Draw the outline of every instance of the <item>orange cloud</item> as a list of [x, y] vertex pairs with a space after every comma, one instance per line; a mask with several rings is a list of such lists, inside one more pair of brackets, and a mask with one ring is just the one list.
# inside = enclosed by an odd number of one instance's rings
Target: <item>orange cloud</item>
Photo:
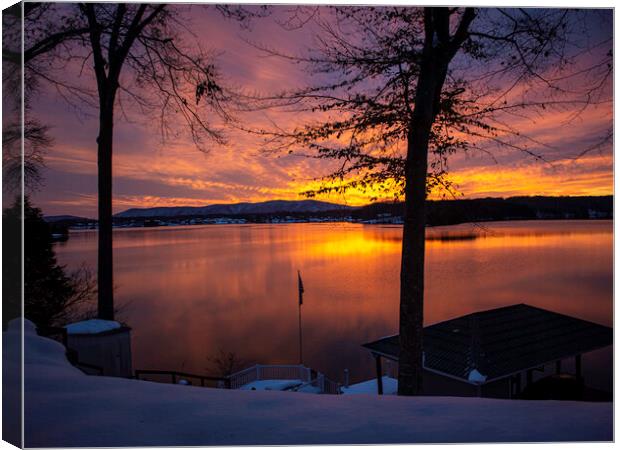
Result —
[[613, 169], [611, 156], [593, 155], [582, 159], [557, 161], [551, 164], [539, 162], [509, 167], [496, 166], [478, 167], [454, 171], [450, 178], [467, 197], [534, 195], [613, 195]]
[[[114, 212], [133, 207], [188, 205], [303, 198], [299, 193], [320, 187], [320, 177], [332, 172], [339, 162], [264, 152], [262, 138], [237, 130], [228, 130], [228, 144], [210, 149], [208, 154], [200, 153], [186, 137], [162, 144], [156, 127], [130, 108], [127, 113], [134, 122], [130, 123], [119, 113], [115, 126], [114, 175]], [[500, 119], [522, 135], [499, 134], [516, 145], [527, 145], [530, 150], [544, 155], [552, 164], [538, 163], [523, 153], [495, 145], [490, 141], [476, 137], [468, 138], [493, 155], [497, 162], [483, 153], [455, 154], [449, 158], [450, 176], [465, 197], [526, 195], [600, 195], [613, 193], [613, 159], [611, 145], [594, 154], [575, 160], [570, 159], [592, 144], [597, 137], [612, 125], [612, 103], [608, 102], [587, 109], [575, 118], [579, 105], [551, 106], [534, 114], [503, 114]], [[46, 188], [36, 195], [35, 201], [48, 214], [73, 213], [96, 216], [96, 145], [97, 125], [96, 116], [84, 117], [77, 127], [75, 117], [68, 113], [54, 91], [50, 89], [34, 101], [33, 113], [51, 126], [56, 143], [46, 156]], [[271, 42], [285, 52], [300, 54], [313, 43], [306, 32], [286, 32], [268, 20], [257, 21], [247, 33], [215, 16], [201, 10], [194, 18], [193, 24], [199, 40], [215, 49], [226, 49], [217, 60], [221, 73], [234, 84], [258, 92], [267, 93], [311, 84], [314, 80], [307, 71], [282, 59], [266, 57], [238, 37], [240, 33], [254, 42]], [[269, 127], [273, 123], [290, 130], [305, 123], [328, 119], [328, 114], [294, 111], [271, 110], [241, 113], [242, 124], [251, 128]], [[318, 199], [355, 205], [367, 204], [381, 193], [372, 189], [368, 191], [354, 190], [344, 195], [332, 194]], [[509, 95], [509, 100], [517, 100], [526, 93], [526, 86], [520, 83]], [[579, 88], [581, 80], [576, 78], [570, 81]], [[295, 148], [300, 153], [307, 152], [302, 148]]]

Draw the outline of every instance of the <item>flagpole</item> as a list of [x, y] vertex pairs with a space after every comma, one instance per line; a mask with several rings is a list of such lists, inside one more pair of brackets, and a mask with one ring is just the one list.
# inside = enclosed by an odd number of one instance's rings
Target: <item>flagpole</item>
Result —
[[299, 297], [298, 301], [299, 333], [299, 364], [302, 365], [303, 363], [302, 337], [302, 320], [301, 309], [303, 302], [303, 291], [304, 293], [303, 283], [301, 279], [300, 271], [298, 269], [298, 291]]
[[[302, 330], [301, 311], [301, 307], [302, 305], [300, 301], [299, 306], [299, 365], [303, 364], [302, 343]], [[300, 296], [303, 295], [300, 291]]]

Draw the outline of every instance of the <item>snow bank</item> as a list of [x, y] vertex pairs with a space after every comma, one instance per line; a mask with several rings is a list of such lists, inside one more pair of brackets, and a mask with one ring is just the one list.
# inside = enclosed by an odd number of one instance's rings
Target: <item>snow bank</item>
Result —
[[91, 319], [83, 321], [70, 324], [65, 327], [68, 334], [96, 334], [109, 331], [120, 328], [121, 326], [119, 322], [107, 320], [97, 319]]
[[257, 380], [244, 385], [239, 388], [241, 390], [260, 390], [283, 391], [290, 388], [301, 385], [303, 382], [300, 380]]
[[254, 381], [240, 387], [239, 390], [252, 391], [260, 390], [267, 391], [282, 391], [319, 394], [321, 393], [320, 388], [307, 383], [301, 380], [257, 380], [259, 381]]
[[468, 381], [476, 383], [483, 383], [485, 382], [487, 378], [486, 376], [481, 374], [478, 370], [474, 369], [469, 372], [468, 379]]
[[[378, 390], [376, 379], [373, 379], [350, 385], [348, 388], [342, 387], [343, 394], [377, 394]], [[398, 383], [396, 379], [387, 376], [383, 376], [382, 379], [383, 391], [384, 395], [393, 395], [397, 394], [398, 388]]]
[[[474, 442], [612, 440], [612, 404], [545, 401], [519, 401], [439, 397], [407, 398], [359, 394], [351, 396], [311, 395], [273, 391], [232, 391], [85, 375], [66, 361], [63, 347], [58, 343], [35, 335], [33, 328], [28, 328], [25, 340], [25, 444], [29, 447], [63, 447], [160, 446], [246, 444], [290, 444]], [[11, 331], [4, 333], [3, 344], [5, 367], [19, 365], [19, 355], [11, 344], [20, 334]]]

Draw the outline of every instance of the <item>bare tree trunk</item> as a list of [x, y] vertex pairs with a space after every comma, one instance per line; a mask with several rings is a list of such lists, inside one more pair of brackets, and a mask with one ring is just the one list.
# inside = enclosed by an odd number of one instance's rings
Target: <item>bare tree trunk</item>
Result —
[[424, 52], [419, 74], [412, 119], [409, 127], [407, 156], [405, 172], [406, 181], [405, 192], [405, 204], [401, 266], [400, 319], [399, 325], [400, 347], [398, 385], [398, 395], [420, 395], [423, 391], [423, 332], [424, 298], [425, 236], [426, 212], [426, 188], [429, 142], [431, 129], [439, 109], [440, 95], [446, 76], [450, 57], [445, 47], [435, 47], [433, 43], [438, 23], [447, 29], [446, 9], [425, 8], [425, 25], [426, 35]]
[[425, 222], [426, 183], [427, 169], [429, 132], [425, 129], [423, 121], [414, 119], [408, 138], [408, 151], [406, 173], [405, 206], [401, 262], [400, 321], [399, 331], [400, 341], [398, 395], [416, 395], [422, 393], [422, 344], [424, 293]]
[[113, 121], [114, 95], [102, 95], [100, 105], [99, 134], [97, 141], [98, 145], [98, 220], [99, 224], [98, 235], [98, 318], [108, 320], [114, 320], [113, 279], [112, 217], [112, 161], [113, 139]]
[[99, 22], [93, 3], [80, 4], [80, 8], [88, 19], [90, 39], [99, 97], [99, 134], [97, 139], [98, 149], [98, 219], [99, 223], [98, 238], [98, 318], [109, 320], [114, 320], [113, 279], [112, 208], [112, 167], [114, 110], [115, 98], [119, 85], [118, 80], [125, 60], [131, 47], [142, 30], [164, 9], [166, 5], [158, 5], [146, 18], [142, 18], [149, 5], [141, 3], [131, 20], [131, 25], [126, 29], [123, 41], [119, 43], [120, 29], [128, 7], [124, 4], [118, 4], [115, 14], [115, 19], [107, 49], [107, 58], [104, 57], [104, 47], [101, 40], [103, 27]]

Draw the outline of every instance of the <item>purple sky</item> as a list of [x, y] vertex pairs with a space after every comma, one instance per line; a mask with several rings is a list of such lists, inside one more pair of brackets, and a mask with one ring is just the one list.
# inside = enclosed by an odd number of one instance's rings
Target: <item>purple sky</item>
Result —
[[[130, 107], [127, 118], [116, 114], [114, 160], [114, 213], [133, 207], [192, 205], [276, 199], [301, 199], [300, 192], [316, 183], [312, 179], [328, 173], [333, 164], [296, 156], [266, 154], [261, 149], [261, 140], [240, 130], [227, 130], [228, 143], [223, 146], [212, 145], [208, 154], [199, 152], [185, 134], [163, 143], [154, 120]], [[587, 111], [576, 120], [568, 121], [573, 110], [551, 111], [534, 119], [515, 119], [512, 125], [532, 137], [551, 144], [553, 148], [540, 149], [553, 164], [540, 163], [519, 152], [491, 147], [495, 160], [484, 153], [456, 155], [450, 161], [451, 176], [465, 197], [528, 195], [605, 195], [613, 192], [613, 166], [611, 144], [574, 161], [574, 156], [590, 145], [612, 124], [612, 104], [608, 103]], [[255, 20], [248, 31], [233, 21], [223, 19], [217, 12], [199, 7], [193, 7], [188, 25], [203, 47], [218, 50], [217, 64], [227, 83], [263, 93], [304, 86], [312, 77], [301, 67], [279, 58], [267, 57], [244, 40], [262, 43], [286, 52], [301, 54], [313, 46], [311, 28], [288, 32], [277, 24], [285, 16], [287, 7], [277, 7], [270, 17]], [[46, 156], [45, 186], [33, 195], [34, 202], [48, 215], [65, 214], [96, 217], [96, 144], [97, 128], [96, 111], [85, 107], [78, 113], [52, 89], [45, 86], [33, 105], [33, 114], [43, 122], [51, 125], [55, 143]], [[241, 115], [243, 122], [252, 126], [267, 125], [269, 119], [287, 128], [310, 118], [274, 110]], [[368, 203], [368, 197], [358, 192], [352, 192], [344, 197], [332, 195], [324, 200], [354, 204]], [[610, 19], [598, 24], [598, 37], [612, 34]], [[88, 69], [81, 79], [87, 84], [89, 79]]]

